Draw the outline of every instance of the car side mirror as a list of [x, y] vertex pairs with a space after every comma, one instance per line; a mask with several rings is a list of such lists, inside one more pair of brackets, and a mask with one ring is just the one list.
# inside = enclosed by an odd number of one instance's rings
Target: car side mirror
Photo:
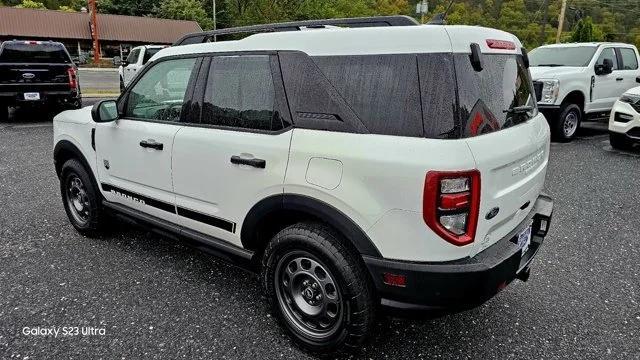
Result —
[[613, 65], [613, 63], [611, 59], [606, 59], [606, 57], [603, 61], [603, 64], [599, 64], [595, 65], [595, 71], [596, 75], [604, 75], [612, 73]]
[[636, 82], [639, 83], [640, 83], [640, 76], [636, 77]]
[[94, 105], [91, 112], [93, 121], [97, 123], [102, 123], [111, 122], [117, 120], [119, 116], [117, 106], [117, 102], [114, 100], [102, 100], [95, 104]]

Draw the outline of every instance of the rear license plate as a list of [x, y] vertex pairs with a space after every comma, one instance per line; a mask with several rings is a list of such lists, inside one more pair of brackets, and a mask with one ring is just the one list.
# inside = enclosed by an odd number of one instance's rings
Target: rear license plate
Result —
[[28, 93], [24, 93], [24, 99], [29, 101], [33, 101], [40, 100], [40, 94], [37, 92], [32, 92]]
[[527, 251], [529, 247], [531, 242], [532, 226], [533, 225], [530, 225], [527, 227], [522, 231], [518, 234], [518, 247], [522, 249], [521, 255], [523, 256]]

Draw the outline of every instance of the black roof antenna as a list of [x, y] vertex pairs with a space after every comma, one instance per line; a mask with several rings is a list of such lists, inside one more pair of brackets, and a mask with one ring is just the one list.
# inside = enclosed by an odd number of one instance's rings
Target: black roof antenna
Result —
[[445, 21], [446, 16], [448, 13], [455, 0], [451, 0], [448, 6], [444, 12], [443, 13], [439, 13], [435, 15], [429, 20], [427, 24], [436, 25], [445, 25], [446, 23], [446, 19]]

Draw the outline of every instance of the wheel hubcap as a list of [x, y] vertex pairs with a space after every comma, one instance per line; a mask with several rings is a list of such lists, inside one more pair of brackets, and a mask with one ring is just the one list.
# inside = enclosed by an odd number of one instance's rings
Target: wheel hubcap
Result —
[[572, 136], [575, 132], [577, 128], [578, 124], [578, 116], [576, 113], [572, 111], [567, 114], [564, 121], [563, 128], [564, 135], [568, 137]]
[[89, 199], [84, 185], [80, 178], [73, 174], [69, 179], [67, 187], [67, 200], [70, 211], [75, 221], [81, 224], [87, 224], [90, 214], [90, 208]]
[[334, 277], [330, 273], [326, 266], [309, 253], [301, 251], [295, 251], [287, 254], [280, 259], [276, 267], [276, 293], [279, 305], [290, 323], [302, 334], [315, 339], [328, 337], [336, 332], [342, 322], [342, 316], [343, 310], [340, 292]]

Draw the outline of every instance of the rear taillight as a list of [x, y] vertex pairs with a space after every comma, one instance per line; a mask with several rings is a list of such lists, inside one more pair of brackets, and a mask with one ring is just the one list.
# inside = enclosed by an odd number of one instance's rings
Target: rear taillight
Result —
[[423, 197], [423, 218], [427, 225], [437, 234], [447, 241], [458, 246], [462, 246], [472, 243], [474, 240], [477, 226], [480, 201], [480, 173], [476, 169], [471, 171], [453, 172], [429, 171], [426, 176]]
[[75, 68], [71, 67], [67, 69], [69, 80], [69, 85], [70, 89], [77, 89], [78, 85], [77, 78], [77, 71]]

